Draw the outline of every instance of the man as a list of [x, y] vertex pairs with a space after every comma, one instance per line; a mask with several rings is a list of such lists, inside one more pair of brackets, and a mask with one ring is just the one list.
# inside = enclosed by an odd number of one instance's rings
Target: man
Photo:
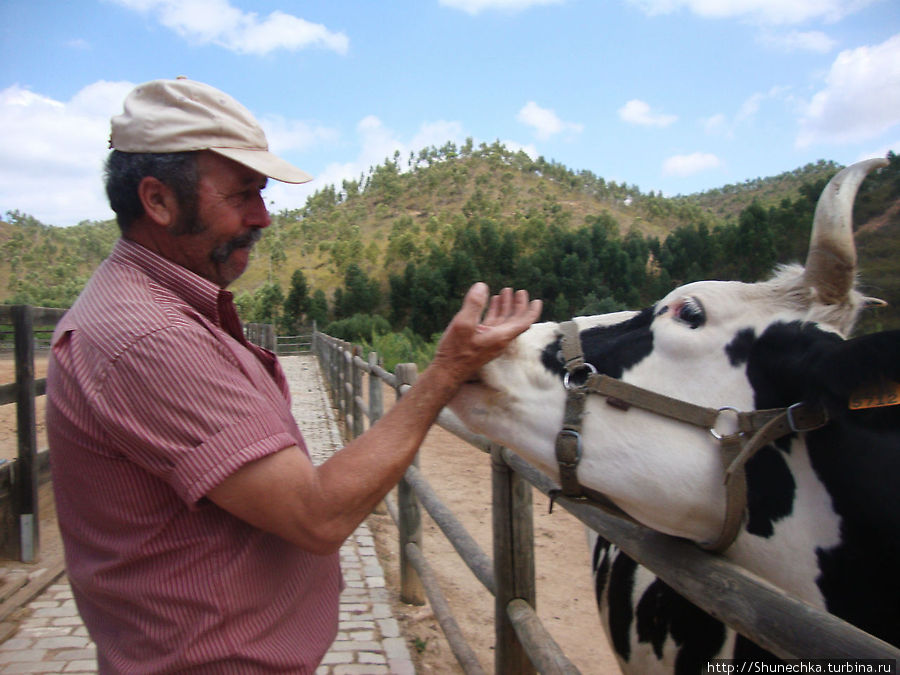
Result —
[[337, 552], [341, 544], [401, 477], [434, 419], [462, 383], [538, 317], [541, 303], [507, 289], [489, 301], [485, 284], [473, 285], [439, 344], [435, 359], [405, 396], [375, 426], [316, 468], [291, 415], [287, 386], [275, 356], [245, 341], [227, 287], [245, 270], [251, 246], [270, 222], [261, 193], [268, 177], [297, 184], [311, 178], [268, 152], [264, 133], [248, 111], [226, 94], [201, 83], [181, 79], [140, 85], [126, 99], [123, 114], [113, 118], [106, 188], [123, 235], [55, 331], [48, 377], [47, 422], [58, 511], [70, 581], [81, 614], [97, 646], [100, 672], [192, 672], [203, 673], [312, 672], [335, 636], [341, 580]]

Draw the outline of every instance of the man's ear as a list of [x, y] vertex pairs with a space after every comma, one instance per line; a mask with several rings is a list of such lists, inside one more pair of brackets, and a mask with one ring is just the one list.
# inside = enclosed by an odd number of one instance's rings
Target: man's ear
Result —
[[177, 219], [178, 209], [178, 202], [173, 190], [156, 178], [148, 176], [142, 179], [138, 187], [138, 194], [146, 215], [156, 224], [167, 227], [175, 223]]

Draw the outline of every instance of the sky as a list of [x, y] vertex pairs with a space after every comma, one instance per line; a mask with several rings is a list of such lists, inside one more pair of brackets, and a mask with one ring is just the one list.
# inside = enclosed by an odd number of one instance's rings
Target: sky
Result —
[[363, 175], [399, 150], [403, 170], [410, 155], [430, 146], [495, 143], [610, 180], [670, 196], [692, 193], [789, 171], [824, 158], [843, 164], [900, 150], [900, 2], [893, 0], [306, 0], [1, 0], [0, 5], [0, 215], [15, 209], [57, 227], [112, 217], [102, 186], [103, 163], [108, 152], [109, 118], [121, 112], [123, 99], [135, 85], [154, 79], [184, 76], [216, 86], [242, 102], [260, 120], [272, 150], [316, 177], [310, 184], [290, 186], [270, 181], [266, 196], [274, 212], [301, 207], [312, 192]]

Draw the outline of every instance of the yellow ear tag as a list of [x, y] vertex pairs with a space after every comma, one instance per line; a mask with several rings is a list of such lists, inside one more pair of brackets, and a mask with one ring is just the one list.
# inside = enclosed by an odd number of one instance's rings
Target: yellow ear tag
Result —
[[889, 381], [884, 381], [880, 383], [863, 387], [853, 393], [849, 400], [849, 408], [855, 410], [900, 405], [900, 383]]

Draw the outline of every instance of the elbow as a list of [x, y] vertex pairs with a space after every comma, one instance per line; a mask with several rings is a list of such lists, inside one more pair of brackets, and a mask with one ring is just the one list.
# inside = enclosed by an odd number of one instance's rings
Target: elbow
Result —
[[285, 536], [289, 541], [310, 554], [325, 556], [338, 552], [343, 544], [352, 532], [347, 532], [340, 524], [329, 521], [320, 522], [314, 524], [304, 523], [298, 523], [292, 532]]
[[299, 544], [302, 549], [314, 555], [326, 556], [333, 554], [339, 551], [345, 540], [325, 537], [317, 537], [315, 538], [306, 538], [304, 542]]

